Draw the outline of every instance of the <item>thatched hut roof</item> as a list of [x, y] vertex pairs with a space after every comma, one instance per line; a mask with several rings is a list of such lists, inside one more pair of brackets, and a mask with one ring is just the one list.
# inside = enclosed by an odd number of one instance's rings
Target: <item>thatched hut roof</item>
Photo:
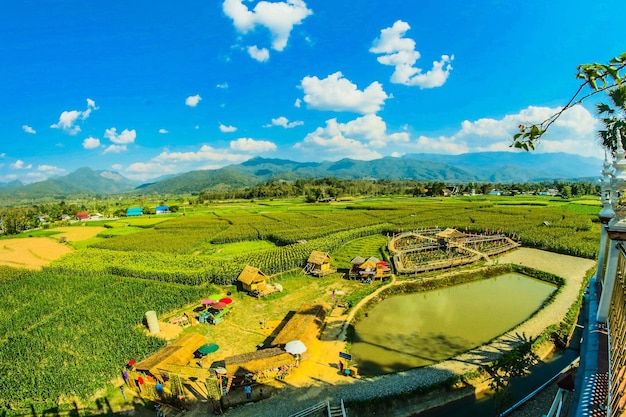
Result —
[[250, 266], [251, 265], [246, 265], [242, 271], [239, 275], [238, 280], [239, 281], [247, 285], [251, 285], [251, 284], [263, 282], [267, 280], [267, 277], [258, 268]]
[[309, 263], [320, 265], [331, 261], [331, 260], [330, 256], [326, 253], [319, 251], [312, 251], [311, 255], [310, 256], [307, 261]]
[[167, 364], [186, 365], [194, 357], [194, 353], [199, 347], [208, 342], [207, 338], [197, 333], [192, 332], [182, 335], [178, 340], [162, 349], [135, 365], [136, 370], [146, 372], [153, 372], [158, 368]]
[[357, 256], [351, 260], [350, 263], [353, 265], [359, 265], [365, 262], [365, 260], [364, 258], [360, 256]]
[[300, 340], [306, 343], [316, 337], [320, 330], [327, 314], [331, 307], [326, 304], [304, 304], [289, 320], [279, 332], [271, 343], [272, 346], [283, 346], [289, 342], [295, 340]]
[[291, 365], [295, 363], [295, 358], [290, 354], [279, 348], [275, 347], [237, 355], [225, 358], [224, 360], [213, 364], [225, 367], [229, 375], [244, 375], [250, 373], [256, 373], [265, 371], [287, 365]]
[[444, 230], [438, 233], [437, 232], [437, 237], [444, 238], [457, 238], [464, 237], [467, 235], [455, 229], [451, 228], [448, 228]]

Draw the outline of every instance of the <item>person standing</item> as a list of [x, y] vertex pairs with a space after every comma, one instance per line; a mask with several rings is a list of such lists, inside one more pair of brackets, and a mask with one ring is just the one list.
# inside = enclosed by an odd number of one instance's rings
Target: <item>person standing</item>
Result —
[[246, 396], [247, 399], [249, 399], [251, 398], [252, 390], [250, 385], [246, 385], [244, 389]]

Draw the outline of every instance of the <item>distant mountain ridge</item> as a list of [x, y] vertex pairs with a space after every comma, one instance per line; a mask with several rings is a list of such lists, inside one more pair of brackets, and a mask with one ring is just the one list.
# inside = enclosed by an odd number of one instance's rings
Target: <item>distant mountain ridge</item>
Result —
[[225, 191], [253, 186], [272, 179], [292, 181], [301, 178], [313, 178], [332, 177], [343, 180], [354, 179], [376, 180], [381, 179], [399, 179], [423, 181], [462, 182], [520, 183], [550, 180], [570, 180], [599, 178], [602, 167], [601, 159], [563, 153], [540, 154], [534, 153], [484, 152], [458, 155], [428, 154], [410, 154], [398, 158], [389, 157], [368, 161], [346, 159], [330, 162], [299, 162], [288, 160], [256, 157], [237, 165], [231, 165], [219, 169], [193, 171], [145, 183], [130, 180], [113, 171], [95, 171], [90, 168], [81, 168], [68, 175], [26, 185], [16, 182], [0, 185], [0, 196], [8, 194], [24, 198], [76, 194], [116, 194], [125, 192], [171, 194], [184, 194], [205, 191]]

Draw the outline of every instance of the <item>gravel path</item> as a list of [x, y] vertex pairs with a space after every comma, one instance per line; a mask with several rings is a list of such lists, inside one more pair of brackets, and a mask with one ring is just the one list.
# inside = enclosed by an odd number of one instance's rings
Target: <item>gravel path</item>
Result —
[[287, 379], [285, 388], [278, 391], [275, 395], [268, 399], [229, 410], [227, 415], [239, 417], [266, 416], [288, 416], [316, 403], [328, 400], [337, 405], [339, 400], [356, 401], [369, 400], [410, 391], [446, 381], [450, 378], [477, 370], [480, 366], [493, 360], [523, 341], [541, 334], [548, 326], [561, 321], [569, 308], [576, 299], [586, 271], [595, 266], [595, 261], [551, 253], [533, 249], [521, 248], [497, 258], [498, 263], [515, 263], [546, 271], [566, 278], [566, 284], [554, 302], [542, 310], [526, 322], [491, 343], [447, 361], [427, 367], [371, 378], [354, 379], [350, 378], [329, 382], [322, 380], [312, 380], [308, 386], [292, 387]]

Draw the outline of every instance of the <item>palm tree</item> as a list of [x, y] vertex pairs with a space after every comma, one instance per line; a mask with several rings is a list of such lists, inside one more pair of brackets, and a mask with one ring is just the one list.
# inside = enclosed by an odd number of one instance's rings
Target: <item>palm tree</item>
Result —
[[626, 150], [626, 85], [622, 85], [609, 91], [607, 95], [611, 98], [612, 104], [598, 103], [596, 106], [598, 114], [601, 118], [601, 122], [605, 128], [598, 131], [601, 143], [605, 148], [610, 150], [614, 156], [619, 142]]

